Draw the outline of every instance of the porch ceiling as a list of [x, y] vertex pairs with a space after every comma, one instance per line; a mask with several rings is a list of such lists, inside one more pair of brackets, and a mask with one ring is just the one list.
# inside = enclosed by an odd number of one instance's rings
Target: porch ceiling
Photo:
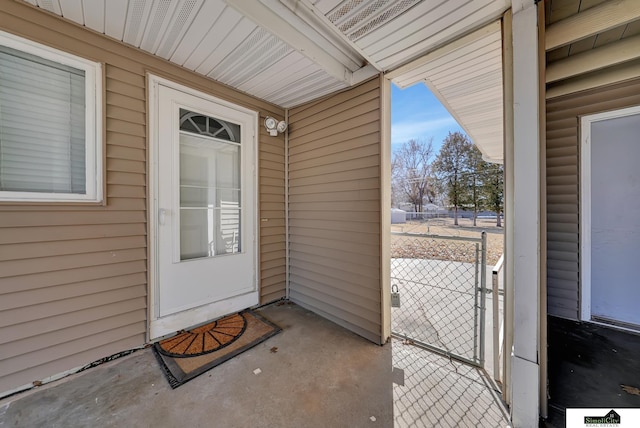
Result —
[[[580, 53], [598, 48], [605, 45], [640, 34], [640, 20], [633, 20], [614, 27], [601, 32], [598, 32], [585, 38], [548, 50], [547, 55], [547, 62], [555, 62]], [[568, 19], [595, 7], [603, 4], [608, 0], [550, 0], [545, 3], [545, 14], [546, 26], [550, 26], [563, 20]]]
[[390, 74], [394, 83], [403, 88], [423, 81], [456, 119], [474, 143], [481, 151], [485, 160], [501, 163], [503, 158], [503, 109], [502, 48], [501, 23], [496, 21], [404, 67]]
[[381, 0], [375, 1], [347, 0], [22, 0], [82, 25], [284, 108], [289, 108], [354, 85], [380, 72], [391, 71], [499, 17], [509, 6], [511, 0]]
[[547, 0], [545, 4], [545, 13], [546, 27], [545, 32], [546, 68], [545, 78], [547, 85], [546, 98], [552, 98], [637, 77], [640, 72], [640, 2], [636, 0]]

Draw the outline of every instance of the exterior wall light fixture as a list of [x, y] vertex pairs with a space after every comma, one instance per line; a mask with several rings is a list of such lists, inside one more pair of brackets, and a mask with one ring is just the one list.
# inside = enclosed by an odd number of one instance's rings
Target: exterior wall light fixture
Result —
[[287, 128], [287, 123], [284, 121], [278, 121], [274, 118], [270, 116], [266, 116], [264, 123], [265, 127], [271, 136], [277, 136], [278, 133], [283, 133]]

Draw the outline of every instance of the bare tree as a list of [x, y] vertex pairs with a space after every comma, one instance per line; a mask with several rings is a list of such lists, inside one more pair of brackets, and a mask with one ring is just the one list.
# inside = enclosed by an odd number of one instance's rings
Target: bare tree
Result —
[[396, 201], [404, 200], [412, 204], [416, 212], [422, 212], [425, 199], [429, 202], [432, 202], [435, 195], [431, 173], [431, 163], [433, 154], [432, 139], [425, 141], [412, 140], [410, 140], [394, 153], [392, 160], [392, 193], [396, 193], [391, 197]]
[[403, 194], [401, 184], [401, 176], [402, 170], [398, 156], [394, 155], [392, 156], [391, 169], [391, 201], [392, 207], [398, 207], [403, 201]]

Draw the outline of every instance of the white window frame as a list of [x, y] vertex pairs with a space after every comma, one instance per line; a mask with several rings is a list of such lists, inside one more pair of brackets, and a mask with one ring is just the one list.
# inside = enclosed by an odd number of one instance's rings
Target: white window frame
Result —
[[0, 45], [38, 56], [42, 58], [84, 71], [85, 75], [85, 176], [86, 190], [85, 194], [36, 192], [0, 191], [0, 202], [99, 202], [103, 201], [103, 138], [102, 121], [102, 64], [92, 61], [4, 32], [0, 30]]
[[640, 114], [640, 105], [626, 108], [594, 114], [582, 116], [580, 120], [580, 206], [579, 214], [580, 218], [580, 267], [579, 271], [580, 291], [580, 321], [591, 321], [591, 231], [591, 166], [592, 162], [591, 149], [591, 125], [596, 122], [605, 120], [621, 118], [628, 116]]

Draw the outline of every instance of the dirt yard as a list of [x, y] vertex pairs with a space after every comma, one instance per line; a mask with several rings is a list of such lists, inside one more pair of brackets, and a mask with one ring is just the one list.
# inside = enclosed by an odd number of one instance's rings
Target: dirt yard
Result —
[[[503, 251], [504, 227], [497, 228], [495, 219], [477, 219], [477, 226], [473, 226], [472, 219], [460, 218], [458, 227], [453, 224], [453, 219], [443, 218], [444, 219], [411, 220], [403, 224], [391, 224], [391, 232], [397, 232], [414, 233], [447, 236], [471, 237], [480, 238], [482, 230], [487, 232], [487, 265], [495, 265]], [[473, 262], [475, 258], [475, 248], [473, 244], [464, 242], [434, 239], [424, 240], [418, 240], [411, 238], [392, 236], [391, 245], [392, 257], [413, 258], [425, 258], [441, 260], [449, 260], [465, 262]]]

